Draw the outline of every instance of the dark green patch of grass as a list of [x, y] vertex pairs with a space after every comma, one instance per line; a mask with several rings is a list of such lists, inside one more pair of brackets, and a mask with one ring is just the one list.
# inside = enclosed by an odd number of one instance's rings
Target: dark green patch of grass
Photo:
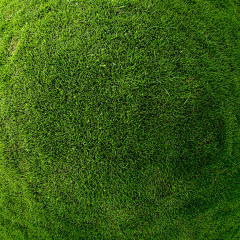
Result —
[[239, 4], [238, 0], [220, 1], [189, 1], [185, 0], [163, 1], [83, 1], [77, 0], [27, 1], [0, 1], [0, 105], [1, 109], [0, 198], [0, 239], [178, 239], [239, 239], [239, 222], [240, 94], [240, 37]]

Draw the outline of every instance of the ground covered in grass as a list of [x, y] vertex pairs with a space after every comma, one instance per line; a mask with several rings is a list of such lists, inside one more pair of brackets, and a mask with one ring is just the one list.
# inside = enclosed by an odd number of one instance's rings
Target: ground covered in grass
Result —
[[0, 210], [0, 237], [7, 240], [26, 239], [63, 240], [84, 239], [172, 239], [215, 239], [234, 240], [240, 239], [240, 81], [240, 0], [162, 0], [111, 0], [40, 0], [0, 0]]

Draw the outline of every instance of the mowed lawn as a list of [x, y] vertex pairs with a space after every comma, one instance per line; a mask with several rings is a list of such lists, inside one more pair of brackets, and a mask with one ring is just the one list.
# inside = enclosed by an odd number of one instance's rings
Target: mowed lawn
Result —
[[115, 239], [138, 240], [240, 240], [240, 4], [238, 0], [54, 0], [0, 0], [0, 240], [111, 240]]

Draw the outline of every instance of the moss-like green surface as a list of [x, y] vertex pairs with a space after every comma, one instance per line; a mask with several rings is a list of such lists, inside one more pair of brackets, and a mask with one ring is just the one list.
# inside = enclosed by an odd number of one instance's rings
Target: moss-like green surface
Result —
[[199, 240], [236, 240], [240, 238], [240, 90], [240, 0], [162, 0], [120, 1], [114, 0], [0, 0], [0, 178], [0, 238], [4, 240], [27, 239], [31, 240], [118, 239], [135, 240], [160, 239]]

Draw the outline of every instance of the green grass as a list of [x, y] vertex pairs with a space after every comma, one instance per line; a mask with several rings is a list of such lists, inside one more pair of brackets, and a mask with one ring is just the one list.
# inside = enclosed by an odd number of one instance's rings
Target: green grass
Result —
[[85, 0], [0, 0], [0, 169], [0, 238], [4, 240], [28, 239], [33, 240], [111, 239], [142, 240], [152, 239], [207, 240], [240, 240], [240, 33], [240, 0], [162, 0], [115, 1]]

